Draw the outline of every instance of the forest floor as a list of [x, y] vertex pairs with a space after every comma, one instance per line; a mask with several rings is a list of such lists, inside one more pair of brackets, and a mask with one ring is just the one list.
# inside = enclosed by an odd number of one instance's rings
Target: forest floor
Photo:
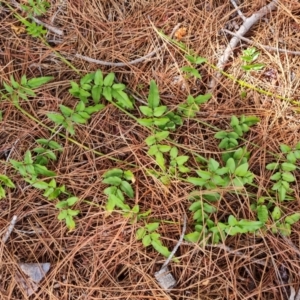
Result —
[[[248, 72], [243, 69], [242, 51], [252, 46], [245, 41], [240, 41], [226, 63], [223, 75], [217, 77], [214, 67], [233, 36], [221, 30], [235, 31], [244, 23], [229, 0], [164, 0], [122, 0], [84, 1], [52, 0], [46, 13], [38, 19], [63, 31], [62, 35], [49, 30], [43, 39], [30, 36], [16, 16], [26, 17], [26, 13], [13, 5], [16, 1], [0, 0], [0, 86], [2, 97], [0, 104], [0, 172], [11, 179], [16, 188], [5, 188], [6, 195], [0, 202], [0, 232], [3, 237], [14, 215], [18, 218], [8, 239], [0, 244], [0, 299], [137, 299], [287, 299], [294, 300], [300, 288], [300, 224], [296, 222], [287, 236], [271, 230], [273, 222], [271, 213], [263, 230], [250, 233], [227, 235], [216, 244], [212, 243], [209, 234], [203, 236], [204, 242], [182, 242], [175, 255], [178, 261], [170, 261], [169, 270], [177, 285], [166, 291], [154, 277], [166, 259], [151, 246], [145, 247], [136, 237], [137, 230], [146, 223], [161, 223], [157, 230], [163, 245], [172, 250], [178, 241], [182, 232], [184, 216], [188, 216], [186, 234], [195, 231], [195, 221], [189, 208], [191, 204], [190, 193], [194, 191], [200, 197], [203, 190], [187, 181], [187, 176], [197, 176], [194, 171], [204, 167], [197, 157], [213, 158], [221, 163], [223, 150], [218, 147], [219, 141], [214, 136], [218, 130], [228, 130], [232, 116], [257, 116], [260, 120], [239, 141], [239, 147], [245, 147], [250, 152], [249, 169], [254, 175], [253, 183], [241, 189], [215, 188], [221, 196], [221, 201], [211, 203], [218, 210], [209, 217], [214, 222], [227, 222], [229, 214], [238, 219], [257, 220], [256, 214], [251, 209], [260, 197], [271, 199], [266, 205], [270, 212], [275, 205], [281, 210], [280, 220], [300, 210], [299, 164], [293, 174], [297, 180], [290, 182], [292, 201], [281, 201], [272, 188], [271, 171], [265, 169], [268, 163], [280, 160], [280, 143], [294, 147], [300, 140], [299, 100], [300, 96], [300, 55], [268, 50], [264, 45], [294, 51], [300, 50], [300, 3], [296, 0], [281, 0], [276, 9], [267, 14], [248, 31], [245, 37], [255, 42], [259, 56], [255, 62], [265, 65], [261, 70]], [[182, 126], [171, 132], [166, 144], [178, 147], [180, 155], [190, 156], [186, 164], [192, 171], [189, 175], [170, 176], [166, 185], [154, 175], [167, 170], [160, 170], [145, 141], [152, 130], [138, 123], [136, 118], [144, 118], [139, 109], [147, 100], [151, 79], [157, 83], [161, 103], [173, 111], [191, 95], [195, 97], [211, 92], [211, 97], [194, 116], [184, 118]], [[79, 101], [69, 93], [70, 81], [79, 82], [81, 77], [99, 69], [105, 74], [113, 72], [118, 82], [124, 83], [131, 98], [135, 97], [134, 110], [126, 110], [103, 98], [104, 108], [91, 116], [86, 124], [75, 125], [75, 134], [71, 135], [61, 126], [57, 126], [46, 116], [50, 112], [58, 112], [61, 104], [73, 108]], [[26, 182], [9, 160], [22, 161], [28, 149], [36, 159], [33, 149], [38, 147], [37, 139], [50, 139], [60, 144], [64, 149], [57, 153], [57, 160], [48, 162], [47, 168], [56, 173], [55, 179], [58, 185], [65, 185], [69, 194], [79, 198], [73, 209], [81, 211], [74, 219], [77, 227], [70, 231], [64, 222], [58, 220], [57, 201], [50, 201], [43, 195], [43, 191]], [[135, 197], [126, 197], [126, 203], [132, 207], [137, 204], [141, 212], [151, 211], [149, 216], [130, 222], [117, 208], [111, 213], [107, 213], [107, 197], [104, 192], [103, 174], [113, 168], [132, 171], [135, 178], [131, 183]], [[27, 100], [19, 99], [17, 104], [5, 95], [4, 83], [10, 84], [12, 75], [18, 83], [24, 74], [28, 79], [45, 76], [53, 76], [52, 80], [36, 90], [36, 95]], [[50, 269], [31, 295], [19, 279], [20, 263], [51, 263]], [[186, 76], [180, 68], [189, 64], [181, 47], [160, 35], [171, 36], [173, 29], [178, 29], [173, 37], [208, 62], [197, 66], [202, 79]], [[245, 17], [249, 17], [271, 1], [265, 0], [238, 1]], [[77, 54], [107, 62], [123, 62], [123, 66], [103, 66], [76, 56]], [[128, 63], [153, 51], [155, 53], [135, 64]], [[211, 91], [209, 87], [212, 77], [217, 81]], [[30, 276], [24, 281], [30, 284]]]

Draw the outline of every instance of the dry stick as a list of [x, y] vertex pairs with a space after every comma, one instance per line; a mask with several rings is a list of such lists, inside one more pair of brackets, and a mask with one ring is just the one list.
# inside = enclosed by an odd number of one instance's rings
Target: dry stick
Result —
[[[34, 22], [40, 25], [42, 25], [47, 29], [58, 35], [64, 35], [63, 31], [55, 27], [41, 21], [33, 16], [31, 17]], [[11, 0], [12, 5], [18, 9], [24, 11], [22, 8], [22, 6], [14, 0]]]
[[160, 285], [164, 290], [168, 290], [176, 285], [176, 282], [173, 276], [169, 273], [168, 266], [168, 265], [176, 252], [181, 244], [182, 244], [186, 229], [187, 221], [186, 215], [184, 215], [184, 218], [182, 232], [180, 238], [174, 248], [165, 262], [162, 266], [161, 269], [154, 274], [156, 279]]
[[[120, 62], [116, 63], [112, 62], [108, 62], [91, 58], [77, 53], [76, 55], [75, 53], [75, 57], [78, 58], [82, 59], [91, 63], [93, 63], [106, 66], [117, 67], [122, 67], [130, 65], [132, 65], [145, 61], [146, 59], [151, 57], [164, 47], [164, 44], [146, 55], [141, 57], [137, 59], [135, 59], [126, 63]], [[178, 29], [180, 25], [181, 24], [177, 24], [170, 35], [171, 39], [172, 37]]]
[[266, 50], [278, 52], [282, 52], [287, 54], [296, 55], [300, 55], [300, 51], [295, 51], [284, 49], [274, 47], [260, 44], [247, 38], [241, 36], [236, 33], [233, 32], [226, 29], [221, 30], [233, 36], [235, 36], [239, 38], [239, 39], [251, 44], [253, 44], [257, 46], [265, 49]]
[[186, 215], [184, 214], [183, 226], [182, 231], [180, 238], [174, 248], [170, 254], [168, 258], [163, 265], [162, 264], [161, 270], [167, 267], [171, 260], [181, 244], [182, 244], [184, 236], [186, 231], [187, 221]]
[[12, 219], [8, 228], [2, 239], [3, 244], [5, 244], [8, 239], [10, 236], [13, 230], [17, 220], [17, 216], [15, 214], [12, 218]]
[[235, 0], [231, 0], [232, 5], [234, 6], [237, 12], [243, 21], [246, 21], [247, 18], [246, 18], [239, 8]]
[[[236, 33], [239, 36], [234, 36], [230, 41], [222, 56], [220, 58], [217, 64], [217, 68], [222, 71], [223, 71], [224, 68], [233, 50], [237, 45], [240, 40], [241, 40], [240, 37], [245, 35], [250, 29], [254, 24], [255, 24], [267, 14], [273, 10], [278, 6], [278, 1], [280, 0], [274, 0], [262, 8], [257, 12], [252, 15], [251, 17], [247, 18]], [[215, 78], [213, 78], [209, 84], [209, 88], [212, 90], [216, 85], [216, 79], [220, 78], [221, 74], [222, 73], [218, 72], [215, 74]]]

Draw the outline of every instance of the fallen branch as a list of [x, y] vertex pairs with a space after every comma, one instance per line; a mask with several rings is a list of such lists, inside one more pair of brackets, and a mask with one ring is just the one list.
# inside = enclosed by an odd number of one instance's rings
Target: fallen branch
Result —
[[300, 51], [295, 51], [284, 49], [279, 48], [270, 46], [264, 45], [261, 44], [244, 37], [240, 36], [236, 33], [230, 31], [226, 29], [221, 30], [233, 36], [235, 36], [239, 38], [239, 39], [244, 41], [250, 44], [252, 44], [262, 48], [269, 51], [280, 52], [292, 55], [300, 55]]
[[17, 221], [17, 217], [15, 214], [12, 218], [12, 219], [9, 226], [2, 239], [3, 244], [5, 244], [10, 236], [12, 232]]
[[[242, 37], [249, 31], [251, 27], [264, 17], [267, 14], [273, 10], [278, 6], [278, 1], [280, 0], [274, 0], [265, 6], [248, 18], [247, 18], [236, 33], [237, 36], [233, 36], [224, 52], [224, 54], [220, 57], [218, 62], [217, 65], [217, 69], [221, 71], [223, 71], [224, 68], [233, 50], [241, 39], [240, 37]], [[209, 88], [212, 90], [215, 87], [217, 79], [220, 78], [221, 74], [220, 72], [217, 72], [214, 77], [209, 84]]]
[[[144, 56], [141, 57], [125, 63], [121, 62], [110, 62], [99, 60], [86, 56], [79, 54], [78, 53], [74, 55], [74, 57], [82, 59], [88, 62], [93, 63], [100, 65], [114, 67], [122, 67], [130, 65], [132, 65], [143, 62], [144, 61], [153, 56], [164, 47], [164, 46], [165, 45], [161, 46], [149, 53]], [[178, 29], [180, 25], [181, 24], [177, 24], [170, 35], [171, 39], [175, 33]]]
[[168, 269], [168, 265], [181, 244], [182, 244], [184, 236], [185, 235], [187, 222], [186, 215], [184, 215], [184, 218], [182, 232], [180, 238], [174, 248], [170, 254], [168, 258], [162, 266], [160, 270], [159, 271], [155, 273], [155, 277], [158, 282], [160, 285], [164, 290], [168, 290], [176, 285], [176, 282], [174, 278]]

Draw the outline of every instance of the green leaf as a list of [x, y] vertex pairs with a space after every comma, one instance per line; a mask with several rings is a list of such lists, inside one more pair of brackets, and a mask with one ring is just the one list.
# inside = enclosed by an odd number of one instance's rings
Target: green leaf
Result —
[[109, 187], [104, 189], [104, 191], [103, 191], [105, 195], [116, 194], [117, 190], [117, 187], [115, 186], [111, 186]]
[[279, 163], [271, 163], [267, 165], [266, 168], [268, 170], [275, 170], [279, 168]]
[[160, 98], [158, 88], [154, 80], [151, 80], [150, 84], [150, 88], [148, 98], [149, 107], [153, 109], [159, 106], [160, 100]]
[[69, 230], [73, 230], [76, 226], [75, 222], [72, 216], [68, 215], [67, 215], [65, 219], [66, 224]]
[[236, 168], [235, 162], [233, 158], [229, 158], [226, 163], [226, 166], [230, 172], [230, 173], [234, 173], [235, 172], [235, 168]]
[[75, 197], [71, 197], [66, 200], [66, 201], [68, 205], [69, 206], [73, 206], [77, 201], [78, 203], [79, 198], [74, 196]]
[[125, 84], [120, 83], [117, 83], [113, 84], [112, 88], [115, 90], [120, 90], [121, 91], [125, 89], [126, 88]]
[[33, 88], [34, 89], [39, 87], [42, 86], [42, 85], [47, 83], [53, 79], [55, 77], [50, 76], [46, 76], [46, 77], [33, 78], [29, 80], [28, 79], [27, 85], [29, 88]]
[[281, 217], [281, 211], [279, 207], [277, 206], [275, 206], [271, 214], [273, 220], [276, 221], [280, 219]]
[[10, 94], [12, 94], [14, 90], [13, 88], [4, 82], [3, 81], [3, 85], [6, 91]]
[[114, 73], [110, 73], [107, 75], [106, 76], [103, 82], [103, 84], [104, 86], [109, 87], [113, 84], [115, 76], [115, 74]]
[[165, 139], [169, 136], [169, 131], [161, 131], [163, 132], [159, 132], [155, 134], [156, 140], [159, 142]]
[[108, 202], [111, 201], [115, 204], [114, 205], [121, 209], [125, 211], [129, 211], [130, 210], [129, 206], [124, 203], [122, 199], [115, 195], [111, 194], [110, 194], [108, 198]]
[[[87, 121], [88, 120], [77, 113], [75, 113], [71, 116], [71, 120], [76, 123], [81, 124], [85, 124]], [[89, 118], [89, 115], [88, 116]]]
[[30, 151], [28, 150], [27, 150], [24, 156], [24, 163], [27, 164], [32, 164], [33, 162], [32, 156]]
[[212, 176], [211, 172], [206, 171], [202, 170], [196, 170], [197, 175], [203, 179], [207, 180], [211, 178]]
[[102, 182], [103, 184], [107, 184], [111, 185], [118, 186], [121, 184], [122, 180], [122, 179], [116, 176], [109, 176], [111, 177], [106, 177]]
[[178, 156], [178, 148], [174, 146], [174, 147], [171, 148], [170, 152], [170, 156], [173, 160], [174, 159]]
[[201, 76], [198, 70], [192, 67], [188, 66], [184, 66], [179, 69], [181, 70], [188, 73], [192, 75], [196, 78], [201, 79]]
[[72, 216], [76, 216], [81, 212], [78, 210], [67, 209], [67, 211], [68, 215], [74, 217]]
[[34, 167], [36, 173], [48, 177], [56, 176], [56, 173], [47, 169], [46, 167], [38, 164], [35, 164]]
[[277, 172], [271, 176], [270, 179], [276, 181], [280, 180], [282, 175], [282, 173], [281, 172]]
[[184, 238], [185, 240], [189, 242], [196, 243], [200, 240], [201, 234], [202, 236], [201, 232], [196, 231], [185, 235]]
[[257, 212], [259, 221], [260, 221], [264, 223], [266, 223], [268, 219], [268, 209], [266, 205], [259, 205], [257, 208]]
[[221, 132], [217, 132], [214, 136], [214, 138], [219, 139], [223, 139], [227, 137], [228, 133], [224, 131], [219, 131]]
[[197, 201], [193, 203], [192, 203], [189, 208], [189, 210], [195, 212], [200, 209], [202, 209], [203, 205], [202, 201]]
[[120, 90], [112, 90], [112, 96], [117, 100], [117, 104], [121, 106], [122, 108], [129, 109], [133, 109], [133, 103], [125, 92]]
[[106, 211], [111, 212], [113, 211], [116, 205], [114, 199], [111, 197], [109, 197], [107, 202], [105, 206]]
[[162, 245], [161, 242], [156, 240], [152, 240], [151, 243], [151, 244], [155, 250], [161, 254], [165, 257], [169, 257], [170, 253], [171, 253], [168, 249], [168, 248]]
[[137, 119], [138, 123], [143, 126], [148, 126], [146, 127], [151, 126], [153, 125], [153, 120], [151, 119]]
[[300, 220], [300, 213], [295, 213], [285, 218], [285, 223], [292, 225]]
[[158, 146], [158, 150], [161, 152], [166, 153], [164, 152], [169, 152], [171, 148], [171, 146], [167, 145], [156, 145]]
[[40, 181], [36, 181], [38, 182], [35, 182], [31, 185], [34, 187], [40, 189], [47, 189], [48, 187], [48, 183], [46, 182]]
[[57, 218], [59, 219], [57, 220], [61, 220], [60, 221], [66, 218], [68, 214], [68, 211], [67, 210], [64, 210], [60, 211], [60, 212]]
[[152, 145], [149, 149], [147, 153], [150, 155], [152, 155], [152, 156], [157, 154], [158, 150], [158, 146], [156, 145]]
[[230, 215], [228, 219], [228, 225], [231, 226], [236, 226], [238, 223], [237, 219], [232, 215]]
[[124, 179], [127, 179], [125, 180], [130, 181], [134, 183], [135, 182], [135, 178], [134, 175], [130, 170], [126, 170], [125, 172], [124, 170]]
[[283, 172], [281, 176], [282, 176], [282, 180], [289, 182], [294, 182], [295, 180], [295, 178], [292, 173], [288, 172]]
[[209, 171], [214, 172], [219, 168], [219, 163], [215, 160], [211, 158], [210, 158], [208, 162], [208, 167]]
[[282, 163], [281, 166], [282, 170], [285, 171], [293, 171], [297, 168], [296, 167], [294, 164], [290, 163]]
[[212, 95], [211, 93], [207, 93], [209, 94], [201, 95], [197, 96], [195, 99], [195, 103], [199, 105], [205, 103], [210, 99], [211, 99]]
[[247, 174], [249, 165], [248, 163], [243, 163], [245, 164], [242, 164], [235, 169], [234, 174], [241, 177], [245, 176]]
[[187, 180], [187, 182], [191, 183], [197, 186], [203, 186], [207, 181], [201, 178], [193, 177], [188, 177]]
[[109, 170], [104, 173], [103, 176], [104, 178], [113, 177], [122, 177], [123, 175], [123, 170], [116, 168]]
[[0, 185], [0, 199], [1, 199], [5, 198], [6, 194], [6, 193], [3, 187]]
[[153, 232], [150, 234], [151, 240], [159, 240], [160, 236], [161, 235], [155, 232]]
[[15, 187], [14, 183], [10, 180], [8, 176], [1, 174], [0, 175], [0, 181], [2, 181], [6, 186], [11, 188], [15, 188]]
[[101, 70], [97, 70], [95, 73], [94, 80], [95, 85], [100, 86], [104, 85], [103, 84], [103, 72], [102, 74]]
[[154, 110], [153, 115], [156, 117], [160, 117], [166, 112], [167, 108], [167, 106], [158, 106], [160, 107], [155, 107]]
[[238, 126], [239, 125], [239, 121], [237, 117], [236, 116], [232, 116], [231, 119], [230, 125], [233, 127]]
[[287, 190], [286, 189], [284, 186], [280, 186], [278, 190], [279, 195], [279, 199], [280, 201], [284, 201], [285, 199]]
[[155, 155], [155, 160], [159, 167], [163, 170], [165, 170], [166, 166], [165, 168], [165, 160], [163, 154], [161, 152], [157, 152]]
[[146, 142], [147, 146], [150, 146], [156, 143], [156, 137], [154, 136], [150, 136], [145, 139], [145, 144]]
[[129, 197], [132, 198], [134, 197], [134, 193], [133, 189], [130, 184], [126, 181], [122, 181], [120, 187], [123, 192]]
[[50, 120], [59, 125], [63, 123], [65, 119], [65, 117], [64, 116], [58, 113], [48, 113], [47, 116]]
[[159, 222], [155, 222], [153, 223], [149, 223], [145, 225], [145, 227], [148, 231], [149, 232], [153, 232], [159, 227], [160, 223]]
[[142, 238], [142, 242], [144, 247], [149, 247], [147, 246], [151, 245], [151, 239], [150, 235], [146, 235]]
[[287, 146], [289, 145], [281, 144], [280, 147], [282, 153], [289, 153], [291, 151], [291, 147]]
[[112, 92], [111, 87], [109, 87], [105, 86], [103, 89], [102, 93], [106, 100], [111, 101], [112, 101]]
[[140, 106], [139, 108], [142, 113], [146, 116], [148, 117], [152, 117], [153, 115], [153, 109], [147, 106]]
[[145, 237], [146, 231], [144, 227], [141, 228], [139, 228], [136, 232], [136, 240], [140, 240], [143, 239], [144, 235]]
[[168, 123], [169, 122], [169, 118], [165, 117], [160, 117], [162, 118], [155, 118], [153, 122], [154, 122], [154, 125], [162, 127]]
[[92, 98], [95, 104], [97, 104], [101, 101], [100, 100], [102, 93], [102, 86], [98, 85], [94, 85], [96, 86], [93, 86], [91, 92]]
[[185, 163], [189, 160], [189, 156], [179, 156], [175, 158], [176, 161], [179, 166], [184, 164]]
[[67, 208], [68, 206], [68, 205], [67, 201], [60, 201], [54, 206], [59, 209]]
[[208, 201], [212, 202], [219, 201], [221, 199], [221, 195], [218, 193], [209, 193], [211, 194], [206, 194], [202, 195], [203, 198]]
[[287, 154], [287, 161], [290, 163], [295, 164], [297, 159], [297, 158], [295, 154], [296, 153], [291, 152]]
[[105, 106], [102, 104], [98, 104], [94, 106], [90, 106], [85, 108], [85, 112], [86, 112], [90, 115], [94, 113], [98, 112], [104, 108]]

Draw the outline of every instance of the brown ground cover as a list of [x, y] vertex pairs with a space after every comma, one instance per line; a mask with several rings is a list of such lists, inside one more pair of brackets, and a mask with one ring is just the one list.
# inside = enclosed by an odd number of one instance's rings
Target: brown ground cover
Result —
[[[16, 109], [12, 102], [4, 99], [0, 102], [3, 119], [0, 123], [0, 173], [5, 172], [16, 185], [0, 203], [0, 228], [3, 235], [13, 215], [18, 215], [18, 221], [13, 232], [5, 245], [1, 243], [0, 256], [0, 299], [28, 299], [14, 278], [20, 262], [51, 262], [51, 268], [32, 299], [289, 299], [293, 289], [299, 291], [300, 267], [300, 228], [298, 223], [294, 225], [291, 236], [287, 238], [271, 233], [261, 236], [247, 234], [227, 238], [223, 246], [205, 246], [184, 242], [176, 254], [180, 262], [170, 264], [170, 269], [179, 284], [168, 292], [160, 287], [153, 276], [165, 259], [150, 247], [145, 249], [134, 237], [139, 223], [132, 225], [117, 212], [106, 218], [104, 207], [106, 200], [103, 190], [106, 186], [101, 183], [103, 173], [114, 167], [130, 169], [135, 173], [135, 198], [130, 204], [138, 204], [143, 211], [150, 209], [154, 218], [173, 222], [160, 225], [160, 233], [166, 246], [171, 250], [179, 238], [182, 226], [182, 216], [186, 211], [188, 218], [187, 232], [193, 231], [193, 221], [188, 209], [190, 203], [187, 196], [194, 189], [190, 184], [176, 180], [166, 187], [146, 173], [146, 168], [156, 168], [153, 159], [148, 155], [144, 140], [150, 134], [147, 130], [112, 104], [106, 103], [105, 109], [94, 115], [87, 125], [76, 126], [75, 144], [58, 136], [54, 137], [64, 148], [57, 161], [48, 167], [58, 173], [56, 180], [75, 195], [94, 204], [79, 201], [80, 214], [76, 219], [76, 230], [69, 232], [64, 223], [57, 220], [58, 211], [53, 202], [47, 201], [40, 191], [29, 186], [7, 162], [8, 153], [11, 159], [22, 160], [26, 150], [36, 147], [35, 139], [51, 137], [49, 131]], [[7, 5], [10, 1], [0, 1], [0, 88], [12, 75], [19, 80], [24, 73], [29, 78], [40, 76], [54, 76], [54, 80], [39, 89], [37, 96], [28, 102], [21, 101], [22, 108], [46, 125], [54, 126], [46, 116], [46, 112], [57, 111], [60, 103], [72, 107], [76, 101], [68, 92], [70, 80], [78, 80], [81, 75], [100, 69], [105, 73], [114, 72], [118, 81], [125, 83], [130, 91], [138, 92], [142, 100], [147, 98], [150, 80], [154, 79], [159, 87], [162, 103], [173, 109], [190, 95], [204, 94], [215, 71], [207, 64], [198, 69], [202, 75], [202, 80], [184, 79], [179, 68], [187, 64], [182, 51], [161, 38], [154, 29], [162, 30], [168, 36], [179, 23], [187, 30], [181, 41], [214, 65], [232, 36], [223, 34], [221, 30], [241, 21], [229, 1], [179, 0], [157, 0], [51, 1], [51, 7], [41, 20], [65, 31], [62, 37], [49, 32], [46, 37], [49, 46], [19, 30], [22, 26]], [[268, 152], [278, 153], [280, 142], [293, 146], [300, 141], [299, 120], [296, 103], [278, 99], [276, 95], [297, 100], [300, 96], [300, 56], [268, 51], [260, 48], [259, 62], [266, 64], [265, 71], [246, 73], [241, 69], [240, 53], [248, 45], [243, 41], [234, 51], [226, 67], [226, 72], [272, 94], [267, 96], [250, 88], [245, 98], [241, 98], [242, 87], [231, 79], [222, 76], [213, 92], [212, 99], [203, 106], [197, 117], [201, 122], [187, 119], [172, 137], [182, 147], [182, 153], [195, 152], [208, 158], [221, 156], [214, 130], [204, 124], [208, 123], [221, 129], [227, 129], [232, 115], [254, 115], [261, 119], [247, 134], [243, 143], [251, 153], [250, 168], [255, 175], [255, 185], [251, 191], [259, 196], [267, 194], [271, 184], [265, 165], [275, 159]], [[300, 6], [297, 0], [282, 0], [278, 8], [252, 28], [247, 37], [259, 44], [300, 51]], [[249, 194], [245, 193], [238, 196], [224, 196], [219, 205], [218, 221], [232, 214], [239, 218], [251, 219]], [[73, 57], [76, 53], [108, 62], [129, 62], [156, 49], [157, 53], [151, 58], [137, 64], [120, 67], [101, 66]], [[269, 2], [265, 0], [252, 0], [242, 3], [243, 11], [248, 17]], [[296, 181], [293, 185], [296, 200], [283, 204], [286, 215], [300, 210], [299, 188]], [[56, 55], [55, 50], [70, 61], [81, 74], [76, 72]], [[197, 169], [196, 160], [190, 159], [189, 165]], [[103, 156], [95, 154], [92, 150], [102, 152]], [[137, 109], [132, 114], [140, 117]]]

